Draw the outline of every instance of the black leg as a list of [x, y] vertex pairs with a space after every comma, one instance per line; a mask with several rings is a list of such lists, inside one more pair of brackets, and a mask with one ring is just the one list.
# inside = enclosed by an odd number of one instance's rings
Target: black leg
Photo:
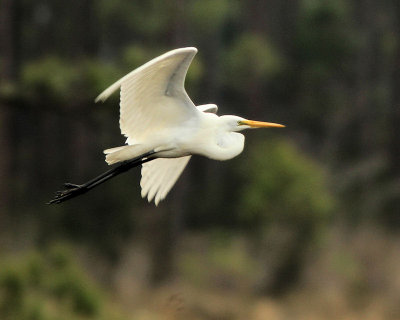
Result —
[[55, 197], [50, 201], [46, 204], [58, 204], [65, 201], [85, 193], [97, 186], [114, 177], [134, 167], [136, 167], [146, 162], [155, 159], [149, 156], [154, 155], [155, 151], [151, 151], [141, 156], [121, 163], [115, 167], [81, 185], [78, 185], [70, 183], [66, 183], [63, 185], [67, 188], [61, 191], [57, 191]]

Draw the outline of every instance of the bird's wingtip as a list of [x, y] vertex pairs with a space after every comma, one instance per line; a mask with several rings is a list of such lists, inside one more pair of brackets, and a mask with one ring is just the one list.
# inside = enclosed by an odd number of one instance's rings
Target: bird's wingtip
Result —
[[105, 90], [96, 97], [94, 101], [96, 102], [94, 103], [97, 103], [101, 101], [102, 102], [103, 102], [108, 98], [111, 93], [108, 92], [108, 89]]
[[198, 51], [199, 50], [195, 47], [181, 47], [183, 48], [178, 48], [170, 51], [166, 53], [168, 54], [168, 53], [185, 52], [190, 52], [197, 53]]
[[197, 51], [199, 50], [195, 47], [188, 47], [186, 48], [195, 53], [199, 52]]
[[103, 102], [108, 99], [110, 95], [116, 91], [121, 85], [121, 82], [123, 78], [121, 79], [106, 89], [95, 98], [95, 103], [99, 102], [99, 101]]

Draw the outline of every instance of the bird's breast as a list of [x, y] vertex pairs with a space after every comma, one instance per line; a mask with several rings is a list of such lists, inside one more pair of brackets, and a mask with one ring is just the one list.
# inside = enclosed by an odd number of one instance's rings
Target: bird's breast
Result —
[[224, 160], [228, 160], [233, 158], [242, 152], [244, 147], [244, 137], [242, 134], [235, 132], [221, 132], [213, 130], [203, 130], [200, 134], [196, 135], [195, 139], [192, 140], [192, 143], [187, 145], [190, 150], [190, 154], [197, 154], [205, 156], [211, 159], [223, 161]]

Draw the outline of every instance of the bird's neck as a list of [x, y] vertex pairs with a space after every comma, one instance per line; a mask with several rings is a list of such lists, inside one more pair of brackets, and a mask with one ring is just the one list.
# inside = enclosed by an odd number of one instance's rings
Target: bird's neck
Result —
[[216, 160], [228, 160], [233, 158], [240, 154], [243, 151], [245, 138], [242, 134], [235, 132], [225, 132], [217, 135], [215, 143], [212, 146], [212, 151], [210, 154], [209, 158]]

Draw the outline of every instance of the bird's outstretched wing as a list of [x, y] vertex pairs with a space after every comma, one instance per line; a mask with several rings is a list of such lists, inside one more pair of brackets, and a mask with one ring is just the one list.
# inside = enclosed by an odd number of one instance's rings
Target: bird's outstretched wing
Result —
[[148, 137], [166, 128], [175, 126], [191, 117], [195, 116], [197, 111], [193, 103], [187, 94], [184, 88], [185, 77], [190, 64], [197, 51], [195, 47], [189, 47], [170, 51], [150, 61], [123, 77], [104, 91], [96, 98], [96, 102], [106, 100], [112, 93], [121, 87], [120, 106], [120, 125], [121, 131], [127, 138], [128, 144], [132, 144], [145, 142]]
[[140, 184], [141, 186], [141, 194], [143, 198], [147, 196], [149, 203], [154, 199], [154, 201], [157, 206], [159, 202], [164, 199], [175, 183], [183, 171], [191, 157], [192, 156], [184, 156], [186, 157], [174, 158], [159, 158], [143, 164], [142, 167], [142, 176]]

